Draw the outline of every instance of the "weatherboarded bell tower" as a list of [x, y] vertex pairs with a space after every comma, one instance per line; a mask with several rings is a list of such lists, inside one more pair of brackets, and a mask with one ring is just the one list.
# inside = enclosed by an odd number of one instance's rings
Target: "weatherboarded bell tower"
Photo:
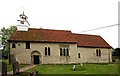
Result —
[[24, 14], [24, 10], [22, 15], [21, 13], [19, 16], [20, 16], [20, 20], [16, 20], [18, 21], [17, 30], [18, 31], [28, 31], [30, 25], [28, 21], [27, 22], [28, 17]]

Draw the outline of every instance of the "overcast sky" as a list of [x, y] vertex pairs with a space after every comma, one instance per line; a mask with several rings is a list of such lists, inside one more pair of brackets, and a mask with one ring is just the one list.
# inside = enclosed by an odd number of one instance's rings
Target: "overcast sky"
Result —
[[70, 30], [74, 33], [78, 33], [91, 34], [99, 35], [103, 37], [112, 47], [117, 48], [118, 46], [118, 26], [111, 27], [103, 29], [92, 31], [85, 32], [81, 32], [81, 31], [88, 30], [101, 27], [112, 25], [118, 23], [118, 4], [119, 0], [0, 0], [0, 28], [7, 27], [8, 27], [11, 25], [17, 25], [17, 20], [19, 19], [19, 15], [23, 12], [23, 9], [25, 13], [28, 17], [28, 20], [30, 24], [30, 27], [34, 28], [38, 28], [49, 29], [68, 30]]

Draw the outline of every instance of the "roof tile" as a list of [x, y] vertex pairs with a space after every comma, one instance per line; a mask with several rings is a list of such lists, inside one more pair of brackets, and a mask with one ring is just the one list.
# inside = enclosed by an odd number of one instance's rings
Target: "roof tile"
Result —
[[111, 48], [111, 47], [102, 37], [95, 35], [79, 34], [75, 34], [70, 31], [60, 30], [55, 30], [45, 29], [41, 29], [29, 28], [29, 30], [27, 31], [16, 31], [8, 41], [34, 41], [39, 42], [37, 41], [44, 42], [60, 42], [64, 43], [62, 42], [69, 43], [77, 43], [77, 46], [88, 47], [102, 47]]
[[101, 36], [95, 35], [79, 34], [73, 34], [77, 42], [77, 46], [81, 46], [90, 47], [104, 47], [102, 48], [106, 47], [111, 48], [111, 47]]

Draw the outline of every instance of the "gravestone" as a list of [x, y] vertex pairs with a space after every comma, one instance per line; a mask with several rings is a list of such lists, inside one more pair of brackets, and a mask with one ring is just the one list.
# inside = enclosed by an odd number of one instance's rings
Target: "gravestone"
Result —
[[82, 62], [81, 64], [80, 62], [80, 66], [83, 66]]
[[12, 65], [13, 69], [13, 73], [14, 75], [19, 72], [19, 63], [17, 62], [13, 62]]
[[1, 75], [3, 76], [7, 75], [7, 63], [3, 62], [0, 62], [1, 65], [2, 63]]
[[11, 55], [11, 60], [13, 71], [14, 76], [16, 73], [19, 73], [19, 64], [16, 60], [15, 56], [13, 55]]
[[76, 67], [77, 66], [73, 65], [73, 71], [75, 71]]

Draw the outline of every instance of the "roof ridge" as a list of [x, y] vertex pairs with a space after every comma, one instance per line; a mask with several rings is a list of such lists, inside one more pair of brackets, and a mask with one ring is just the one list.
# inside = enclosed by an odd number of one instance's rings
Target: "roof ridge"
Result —
[[29, 28], [29, 30], [45, 30], [56, 31], [60, 31], [71, 32], [71, 30], [59, 30], [53, 29], [49, 29], [37, 28]]
[[96, 35], [90, 34], [83, 34], [75, 33], [71, 33], [75, 35], [80, 35], [91, 36], [95, 36], [102, 37], [100, 35]]

